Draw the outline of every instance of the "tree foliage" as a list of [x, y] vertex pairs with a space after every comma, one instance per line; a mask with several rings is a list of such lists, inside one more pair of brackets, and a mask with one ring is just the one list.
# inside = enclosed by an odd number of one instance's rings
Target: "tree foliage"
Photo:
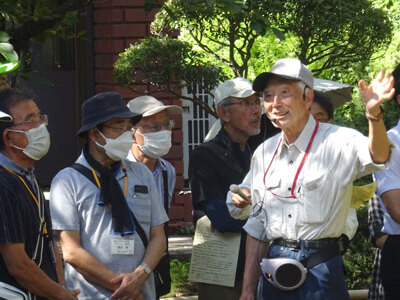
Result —
[[[310, 67], [314, 75], [353, 84], [364, 74], [373, 54], [390, 42], [391, 34], [391, 21], [387, 13], [382, 7], [372, 4], [370, 0], [356, 0], [352, 1], [336, 0], [290, 0], [286, 1], [274, 0], [269, 1], [257, 0], [169, 0], [162, 7], [152, 25], [153, 33], [161, 38], [165, 36], [176, 36], [180, 31], [179, 39], [192, 45], [194, 50], [204, 54], [201, 58], [203, 65], [219, 66], [227, 77], [242, 76], [251, 79], [257, 74], [270, 68], [275, 60], [282, 57], [297, 57]], [[170, 53], [173, 49], [164, 49]]]
[[[114, 66], [114, 77], [121, 85], [126, 86], [135, 91], [140, 92], [136, 87], [138, 83], [150, 85], [149, 92], [167, 92], [179, 98], [186, 98], [185, 96], [181, 96], [181, 88], [188, 87], [199, 84], [204, 93], [208, 93], [212, 96], [211, 90], [215, 87], [215, 83], [225, 79], [224, 75], [219, 68], [208, 63], [203, 63], [204, 53], [192, 49], [192, 46], [186, 42], [167, 37], [160, 38], [152, 36], [141, 40], [138, 44], [130, 46], [125, 52], [121, 53]], [[215, 108], [210, 107], [198, 96], [194, 94], [193, 98], [187, 98], [203, 107], [209, 113], [215, 115]]]
[[251, 50], [257, 37], [265, 34], [266, 30], [270, 28], [268, 13], [263, 7], [265, 1], [257, 0], [247, 1], [233, 0], [217, 0], [213, 1], [193, 0], [170, 0], [165, 4], [157, 15], [153, 25], [153, 29], [156, 34], [161, 35], [167, 34], [172, 30], [179, 30], [186, 35], [194, 45], [209, 55], [213, 56], [216, 60], [229, 67], [235, 76], [248, 76], [249, 61], [251, 57]]
[[335, 68], [346, 70], [360, 61], [368, 62], [374, 53], [390, 42], [392, 25], [388, 16], [382, 9], [373, 6], [370, 0], [355, 0], [351, 1], [337, 0], [288, 0], [281, 2], [280, 6], [271, 8], [274, 10], [272, 23], [286, 34], [294, 37], [295, 49], [295, 56], [312, 69], [315, 76], [319, 76], [328, 70]]

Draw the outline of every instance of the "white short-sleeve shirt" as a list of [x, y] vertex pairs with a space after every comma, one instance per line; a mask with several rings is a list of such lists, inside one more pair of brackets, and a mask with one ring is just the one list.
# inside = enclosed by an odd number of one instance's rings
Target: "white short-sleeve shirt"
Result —
[[283, 198], [290, 196], [295, 176], [298, 171], [305, 152], [315, 129], [316, 121], [311, 115], [303, 130], [295, 142], [289, 145], [283, 139], [279, 145], [282, 133], [267, 140], [256, 149], [249, 174], [252, 182], [251, 190], [253, 205], [253, 211], [244, 228], [253, 237], [262, 240], [271, 240], [279, 238], [290, 239], [316, 239], [340, 236], [344, 231], [352, 193], [352, 184], [354, 180], [377, 170], [385, 168], [384, 164], [377, 165], [373, 163], [368, 147], [369, 139], [355, 130], [325, 123], [320, 123], [308, 154], [298, 175], [294, 192], [295, 199], [291, 198]]

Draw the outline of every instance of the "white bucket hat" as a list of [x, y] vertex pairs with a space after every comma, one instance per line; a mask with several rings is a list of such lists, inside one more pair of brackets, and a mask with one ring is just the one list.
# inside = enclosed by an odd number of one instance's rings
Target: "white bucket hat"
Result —
[[180, 106], [174, 105], [165, 105], [160, 101], [153, 97], [148, 95], [137, 97], [129, 101], [127, 105], [130, 110], [135, 113], [142, 114], [143, 117], [151, 116], [165, 110], [171, 115], [176, 114], [181, 114], [183, 110]]

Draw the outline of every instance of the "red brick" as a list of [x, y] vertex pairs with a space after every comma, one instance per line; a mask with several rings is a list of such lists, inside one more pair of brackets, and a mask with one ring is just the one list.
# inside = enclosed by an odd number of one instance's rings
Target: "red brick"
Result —
[[118, 54], [124, 51], [125, 50], [124, 46], [124, 42], [123, 40], [115, 39], [116, 40], [110, 39], [100, 39], [95, 41], [95, 52], [98, 53], [109, 53]]
[[117, 55], [107, 54], [99, 54], [95, 56], [95, 67], [98, 68], [113, 68], [113, 66], [118, 57]]
[[152, 93], [153, 96], [158, 99], [163, 101], [164, 103], [164, 99], [169, 101], [169, 103], [171, 103], [171, 99], [174, 98], [175, 98], [175, 96], [169, 93], [160, 91], [158, 92], [156, 92]]
[[153, 10], [149, 13], [145, 12], [144, 8], [129, 8], [125, 10], [125, 22], [152, 22], [154, 19], [157, 10]]
[[173, 97], [172, 102], [173, 105], [182, 106], [182, 100], [174, 98]]
[[95, 77], [96, 83], [114, 83], [114, 81], [112, 75], [112, 69], [99, 69], [95, 71]]
[[106, 0], [108, 1], [103, 0], [101, 1], [93, 1], [94, 6], [95, 8], [98, 7], [143, 7], [144, 3], [144, 0]]
[[127, 87], [123, 87], [119, 85], [118, 84], [115, 88], [115, 91], [119, 93], [120, 93], [123, 98], [127, 102], [132, 99], [136, 97], [137, 97], [137, 93], [134, 92], [134, 91]]
[[184, 216], [184, 207], [182, 206], [171, 206], [169, 210], [169, 215], [171, 219], [177, 219], [182, 220]]
[[182, 130], [174, 130], [172, 133], [172, 139], [173, 143], [175, 143], [182, 144], [183, 142], [183, 134]]
[[94, 25], [94, 37], [97, 38], [109, 38], [113, 36], [113, 29], [111, 25], [105, 25], [101, 24], [103, 25]]
[[181, 175], [177, 175], [176, 177], [176, 181], [175, 188], [176, 189], [180, 190], [184, 188], [184, 180], [182, 176]]
[[94, 22], [97, 23], [120, 23], [124, 21], [124, 12], [122, 9], [112, 8], [110, 8], [105, 9], [98, 9], [94, 11]]
[[174, 194], [174, 202], [175, 204], [184, 205], [185, 203], [185, 199], [184, 195], [179, 194], [179, 191], [175, 191]]
[[119, 86], [116, 87], [116, 91], [120, 93], [125, 100], [128, 101], [134, 98], [144, 95], [147, 88], [147, 85], [140, 85], [136, 84], [132, 86], [134, 87], [133, 88], [138, 91], [135, 91], [127, 87], [123, 87]]
[[179, 115], [175, 115], [172, 117], [174, 121], [175, 125], [174, 128], [177, 129], [181, 129], [182, 127], [182, 116], [180, 113]]
[[192, 222], [193, 220], [193, 208], [191, 202], [186, 202], [184, 206], [184, 221], [188, 221]]
[[182, 145], [172, 145], [172, 146], [169, 152], [165, 157], [167, 158], [165, 159], [180, 159], [184, 156], [183, 155]]
[[110, 26], [112, 26], [112, 33], [114, 37], [141, 37], [145, 36], [146, 32], [145, 24], [115, 24]]
[[109, 84], [97, 84], [95, 89], [95, 93], [99, 93], [109, 91], [114, 91], [115, 89], [115, 85]]
[[178, 161], [176, 160], [171, 162], [175, 169], [177, 175], [178, 174], [183, 174], [184, 167], [183, 162], [184, 161]]

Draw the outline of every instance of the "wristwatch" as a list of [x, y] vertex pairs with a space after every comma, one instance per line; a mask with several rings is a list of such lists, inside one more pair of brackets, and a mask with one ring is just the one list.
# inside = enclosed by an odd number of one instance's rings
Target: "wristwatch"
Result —
[[150, 276], [152, 272], [151, 268], [144, 262], [143, 261], [140, 265], [140, 267], [142, 267], [148, 276]]

